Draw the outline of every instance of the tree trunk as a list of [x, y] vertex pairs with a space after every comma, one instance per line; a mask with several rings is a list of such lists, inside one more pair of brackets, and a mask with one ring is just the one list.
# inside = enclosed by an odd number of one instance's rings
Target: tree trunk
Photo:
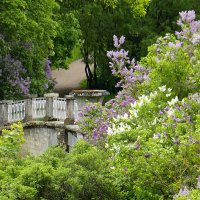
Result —
[[93, 76], [92, 72], [89, 65], [89, 52], [87, 47], [86, 47], [84, 48], [83, 49], [82, 54], [84, 58], [85, 66], [85, 70], [87, 81], [87, 89], [91, 89], [92, 88]]
[[94, 55], [94, 88], [97, 89], [98, 88], [97, 75], [97, 66], [96, 55]]

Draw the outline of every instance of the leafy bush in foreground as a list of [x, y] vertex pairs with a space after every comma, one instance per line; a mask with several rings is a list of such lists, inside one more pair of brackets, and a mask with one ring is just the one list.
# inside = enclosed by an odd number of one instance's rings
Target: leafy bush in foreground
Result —
[[69, 199], [74, 200], [81, 199], [85, 200], [92, 199], [123, 199], [123, 197], [114, 181], [114, 179], [109, 172], [110, 168], [107, 154], [103, 152], [83, 141], [79, 141], [78, 143], [71, 153], [67, 154], [62, 148], [51, 148], [44, 154], [38, 157], [30, 157], [22, 159], [12, 160], [5, 165], [4, 167], [3, 162], [0, 166], [0, 199], [5, 200], [9, 199], [14, 200], [18, 199], [23, 200], [36, 200], [40, 199], [57, 200]]
[[21, 123], [13, 123], [15, 124], [11, 125], [9, 130], [5, 129], [3, 129], [0, 135], [0, 159], [3, 158], [7, 157], [5, 158], [16, 156], [16, 155], [20, 149], [21, 148], [21, 144], [25, 141], [23, 137], [24, 131], [23, 133], [23, 128]]
[[[183, 28], [182, 32], [177, 33], [177, 39], [183, 40], [182, 44], [173, 37], [161, 38], [160, 48], [161, 52], [155, 52], [157, 46], [152, 47], [152, 51], [143, 62], [156, 64], [150, 72], [141, 66], [136, 64], [128, 58], [128, 52], [120, 50], [108, 52], [108, 56], [112, 59], [111, 66], [113, 73], [123, 79], [117, 84], [123, 88], [114, 100], [110, 101], [104, 108], [98, 105], [91, 105], [85, 109], [89, 113], [84, 119], [82, 126], [84, 130], [89, 132], [89, 141], [96, 145], [90, 144], [84, 141], [79, 141], [71, 153], [67, 154], [60, 148], [51, 148], [43, 155], [36, 157], [1, 159], [0, 166], [0, 199], [28, 199], [32, 200], [45, 199], [68, 199], [72, 200], [81, 199], [94, 199], [159, 200], [172, 199], [183, 200], [188, 199], [195, 200], [199, 198], [200, 180], [200, 109], [199, 61], [198, 63], [200, 37], [198, 33], [200, 22], [194, 20], [194, 11], [180, 13], [182, 18], [179, 23]], [[10, 137], [3, 137], [1, 145], [7, 150], [19, 145], [7, 134]], [[114, 35], [114, 46], [118, 48], [125, 41], [124, 36], [119, 39]], [[17, 133], [15, 140], [19, 141]], [[191, 35], [187, 35], [189, 29]], [[2, 158], [6, 154], [1, 154]]]
[[[200, 123], [200, 105], [197, 101], [190, 99], [186, 99], [179, 101], [177, 97], [170, 100], [170, 94], [169, 89], [160, 86], [159, 90], [152, 93], [148, 96], [141, 96], [132, 106], [129, 111], [131, 115], [118, 116], [108, 129], [108, 134], [106, 147], [113, 157], [113, 173], [121, 171], [124, 175], [121, 182], [126, 191], [129, 191], [127, 198], [142, 199], [172, 199], [174, 194], [178, 193], [179, 189], [184, 187], [193, 188], [197, 185], [196, 179], [200, 173], [200, 159], [199, 155], [200, 151], [199, 147], [200, 141], [199, 127]], [[168, 101], [164, 101], [164, 99], [169, 99]]]

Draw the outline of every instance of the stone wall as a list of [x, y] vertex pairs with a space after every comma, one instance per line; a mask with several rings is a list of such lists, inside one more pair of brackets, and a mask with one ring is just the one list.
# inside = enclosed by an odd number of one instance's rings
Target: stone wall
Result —
[[71, 150], [73, 146], [76, 142], [79, 139], [84, 137], [84, 134], [81, 133], [78, 126], [76, 125], [64, 125], [63, 123], [59, 122], [47, 122], [40, 121], [36, 122], [23, 123], [24, 129], [24, 135], [26, 142], [22, 146], [22, 150], [20, 154], [22, 155], [26, 155], [29, 153], [35, 156], [39, 155], [43, 153], [51, 146], [53, 145], [58, 146], [58, 145], [63, 147], [67, 152], [71, 151]]
[[36, 156], [41, 154], [49, 148], [47, 147], [49, 147], [53, 145], [59, 145], [58, 134], [60, 133], [55, 128], [43, 127], [26, 127], [28, 128], [24, 128], [24, 137], [26, 141], [26, 143], [22, 145], [21, 155], [26, 155], [29, 153], [30, 153]]

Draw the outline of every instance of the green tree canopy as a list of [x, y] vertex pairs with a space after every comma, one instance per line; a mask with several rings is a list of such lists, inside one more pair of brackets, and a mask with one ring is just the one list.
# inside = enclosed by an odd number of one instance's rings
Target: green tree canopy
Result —
[[[44, 85], [48, 81], [44, 71], [45, 59], [46, 58], [53, 53], [53, 38], [55, 37], [56, 33], [57, 22], [53, 18], [54, 10], [58, 8], [58, 4], [53, 0], [42, 0], [44, 1], [36, 0], [6, 0], [0, 2], [0, 17], [1, 51], [0, 59], [1, 57], [1, 73], [0, 80], [2, 85], [1, 98], [11, 98], [13, 95], [13, 91], [17, 91], [14, 87], [18, 86], [17, 94], [21, 94], [29, 92], [34, 93], [42, 93], [45, 89]], [[17, 75], [19, 80], [31, 77], [23, 86], [19, 84], [13, 83], [13, 76], [17, 77]], [[16, 69], [10, 67], [11, 71], [5, 70], [11, 65], [24, 70], [24, 74], [18, 69], [19, 74], [15, 74]], [[5, 57], [9, 55], [9, 59], [5, 61]], [[9, 71], [9, 75], [13, 73], [15, 75], [11, 76], [7, 76]], [[26, 92], [22, 91], [26, 88]]]
[[[108, 88], [111, 83], [112, 79], [109, 72], [108, 67], [108, 61], [106, 57], [106, 51], [111, 48], [112, 44], [112, 36], [115, 34], [119, 34], [128, 33], [131, 27], [131, 21], [135, 18], [139, 16], [143, 16], [146, 12], [146, 8], [149, 3], [149, 0], [143, 1], [128, 0], [124, 1], [118, 0], [112, 1], [108, 0], [96, 1], [93, 0], [89, 1], [83, 1], [78, 0], [74, 1], [63, 1], [63, 7], [65, 7], [68, 13], [69, 11], [73, 12], [79, 23], [81, 34], [80, 40], [82, 41], [81, 46], [82, 54], [85, 64], [85, 70], [87, 78], [89, 88], [97, 88], [103, 85]], [[100, 82], [100, 77], [103, 76], [106, 81]], [[93, 70], [91, 70], [91, 65], [93, 65]]]

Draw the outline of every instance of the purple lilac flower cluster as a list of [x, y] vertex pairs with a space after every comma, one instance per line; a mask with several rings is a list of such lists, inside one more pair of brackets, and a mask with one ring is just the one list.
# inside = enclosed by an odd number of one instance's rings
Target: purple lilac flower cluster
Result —
[[[108, 109], [107, 107], [103, 107], [99, 104], [93, 104], [91, 103], [86, 106], [83, 111], [79, 113], [79, 116], [82, 117], [84, 116], [86, 120], [82, 121], [81, 119], [80, 124], [80, 126], [84, 128], [85, 127], [89, 128], [88, 127], [92, 126], [92, 130], [86, 130], [84, 131], [89, 132], [91, 131], [91, 138], [89, 138], [91, 142], [95, 142], [95, 144], [97, 140], [101, 138], [104, 138], [105, 134], [106, 133], [110, 123], [112, 117], [117, 116], [117, 113], [115, 109], [113, 108]], [[87, 117], [88, 115], [88, 119], [86, 119]]]
[[[180, 189], [178, 194], [174, 195], [174, 199], [175, 199], [182, 196], [188, 196], [190, 194], [190, 190], [185, 186], [184, 187]], [[200, 174], [197, 179], [197, 184], [196, 188], [199, 189], [200, 189]]]
[[108, 51], [107, 54], [108, 58], [111, 59], [111, 62], [109, 62], [112, 73], [114, 75], [120, 78], [121, 80], [117, 83], [116, 87], [121, 87], [124, 89], [126, 89], [132, 87], [135, 82], [141, 82], [147, 79], [148, 77], [148, 72], [143, 66], [137, 65], [136, 64], [134, 59], [132, 60], [131, 61], [128, 55], [128, 51], [123, 50], [125, 49], [120, 49], [122, 44], [125, 42], [125, 38], [126, 37], [122, 36], [118, 39], [118, 37], [114, 35], [113, 37], [114, 45], [118, 49], [115, 51]]
[[159, 38], [156, 45], [158, 48], [157, 47], [157, 52], [158, 54], [162, 53], [162, 49], [160, 48], [163, 44], [164, 47], [166, 44], [171, 48], [174, 48], [179, 49], [177, 48], [183, 47], [185, 51], [189, 53], [190, 57], [192, 57], [194, 53], [195, 47], [196, 45], [200, 43], [200, 20], [195, 20], [196, 17], [195, 12], [196, 11], [191, 10], [193, 11], [184, 11], [179, 13], [180, 17], [181, 18], [177, 21], [177, 25], [181, 26], [181, 30], [182, 29], [180, 32], [176, 31], [175, 34], [177, 37], [175, 41], [172, 41], [172, 36], [168, 34], [164, 37], [163, 36], [164, 41], [163, 41]]
[[190, 98], [193, 100], [194, 100], [199, 103], [200, 103], [200, 95], [197, 91], [196, 93], [192, 94]]
[[194, 91], [198, 89], [200, 82], [200, 69], [199, 60], [200, 56], [199, 52], [200, 36], [200, 20], [195, 20], [196, 16], [195, 11], [191, 10], [193, 11], [185, 11], [178, 13], [180, 14], [180, 18], [177, 22], [177, 24], [181, 27], [181, 31], [180, 32], [176, 31], [174, 36], [168, 34], [164, 37], [162, 39], [162, 37], [158, 39], [156, 45], [155, 43], [156, 48], [156, 52], [157, 56], [156, 61], [159, 62], [164, 59], [167, 60], [168, 58], [172, 60], [176, 60], [176, 56], [180, 56], [180, 52], [182, 55], [183, 53], [188, 56], [190, 62], [188, 66], [191, 66], [191, 70], [188, 71], [190, 74], [187, 79], [187, 84], [186, 82], [188, 89], [192, 91], [190, 92], [196, 92]]
[[47, 81], [44, 86], [44, 87], [46, 90], [55, 86], [56, 82], [52, 79], [51, 66], [51, 62], [47, 57], [45, 60], [44, 68]]
[[177, 21], [177, 24], [182, 27], [182, 31], [178, 32], [176, 32], [178, 39], [184, 40], [188, 40], [193, 44], [198, 44], [200, 41], [200, 33], [199, 35], [200, 27], [200, 20], [196, 21], [195, 20], [196, 17], [195, 12], [194, 10], [190, 11], [184, 11], [179, 13], [181, 18]]
[[[136, 101], [132, 94], [133, 89], [135, 84], [140, 83], [147, 79], [148, 79], [148, 71], [142, 66], [136, 65], [134, 59], [131, 61], [128, 56], [128, 51], [121, 49], [121, 45], [123, 45], [125, 41], [125, 37], [121, 36], [118, 40], [118, 37], [114, 35], [113, 38], [114, 46], [118, 49], [115, 51], [108, 51], [107, 56], [111, 59], [110, 66], [113, 75], [117, 76], [121, 79], [116, 85], [116, 87], [120, 87], [123, 89], [118, 92], [117, 96], [113, 99], [106, 103], [105, 107], [98, 107], [90, 105], [86, 106], [86, 107], [83, 113], [87, 113], [92, 119], [95, 122], [92, 131], [92, 138], [94, 141], [105, 136], [112, 119], [117, 117], [117, 115], [124, 115], [125, 113], [129, 115], [129, 109], [130, 105]], [[93, 115], [95, 112], [100, 114]], [[85, 122], [81, 122], [82, 124]]]
[[[125, 41], [125, 37], [123, 36], [122, 35], [119, 39], [118, 37], [114, 35], [113, 38], [114, 46], [118, 49], [115, 51], [108, 51], [107, 54], [108, 58], [112, 61], [109, 64], [113, 75], [120, 78], [120, 80], [116, 85], [116, 87], [121, 87], [123, 90], [119, 92], [115, 98], [109, 102], [107, 103], [115, 107], [116, 106], [126, 107], [126, 106], [134, 103], [136, 99], [132, 97], [132, 91], [134, 90], [134, 86], [138, 83], [140, 83], [148, 79], [148, 73], [150, 72], [143, 67], [144, 66], [136, 65], [134, 58], [131, 61], [128, 55], [128, 51], [123, 50], [125, 49], [120, 49], [122, 44], [123, 45]], [[122, 113], [119, 114], [123, 114], [124, 110]]]
[[51, 62], [47, 57], [45, 60], [45, 72], [46, 76], [48, 79], [51, 78], [51, 69], [50, 64], [51, 66]]
[[[107, 129], [112, 119], [118, 115], [124, 115], [125, 113], [129, 115], [129, 106], [136, 101], [133, 95], [136, 86], [144, 81], [149, 79], [148, 75], [150, 71], [141, 66], [136, 64], [134, 59], [130, 60], [129, 56], [127, 51], [121, 48], [125, 41], [124, 35], [119, 38], [114, 35], [113, 38], [114, 46], [118, 49], [115, 51], [108, 51], [107, 54], [108, 58], [111, 60], [109, 64], [113, 75], [117, 76], [120, 80], [116, 85], [116, 87], [121, 87], [122, 89], [117, 95], [115, 99], [113, 99], [106, 103], [105, 108], [102, 108], [98, 111], [94, 108], [91, 112], [99, 112], [101, 113], [101, 117], [98, 115], [94, 116], [95, 124], [93, 128], [93, 139], [99, 138], [104, 135], [106, 135]], [[176, 32], [178, 40], [174, 38], [173, 41], [170, 35], [166, 35], [163, 40], [158, 40], [157, 49], [158, 54], [163, 55], [161, 47], [166, 45], [170, 48], [175, 49], [186, 47], [186, 51], [192, 51], [189, 45], [193, 45], [192, 41], [187, 46], [187, 42], [184, 41], [185, 37], [181, 37], [188, 34], [185, 33], [188, 31], [193, 33], [189, 38], [193, 37], [198, 32], [199, 28], [199, 21], [194, 21], [195, 17], [194, 11], [190, 11], [186, 12], [180, 12], [181, 19], [177, 22], [182, 26], [183, 30], [180, 32]], [[177, 116], [173, 115], [172, 120], [174, 124], [179, 123], [183, 120]], [[160, 111], [161, 115], [168, 111], [166, 106], [164, 110]], [[176, 56], [173, 51], [172, 52], [168, 52], [172, 58]], [[190, 30], [183, 24], [188, 23], [190, 24]], [[189, 121], [191, 116], [185, 116], [185, 120]], [[190, 52], [187, 53], [190, 55]], [[88, 115], [90, 115], [89, 111]]]
[[[20, 89], [22, 95], [26, 95], [29, 94], [30, 82], [30, 77], [26, 77], [26, 70], [22, 64], [19, 60], [14, 60], [16, 59], [12, 58], [10, 54], [9, 54], [5, 56], [5, 66], [4, 73], [7, 73], [7, 79], [10, 84], [14, 87], [16, 87]], [[27, 78], [24, 78], [25, 77]]]

